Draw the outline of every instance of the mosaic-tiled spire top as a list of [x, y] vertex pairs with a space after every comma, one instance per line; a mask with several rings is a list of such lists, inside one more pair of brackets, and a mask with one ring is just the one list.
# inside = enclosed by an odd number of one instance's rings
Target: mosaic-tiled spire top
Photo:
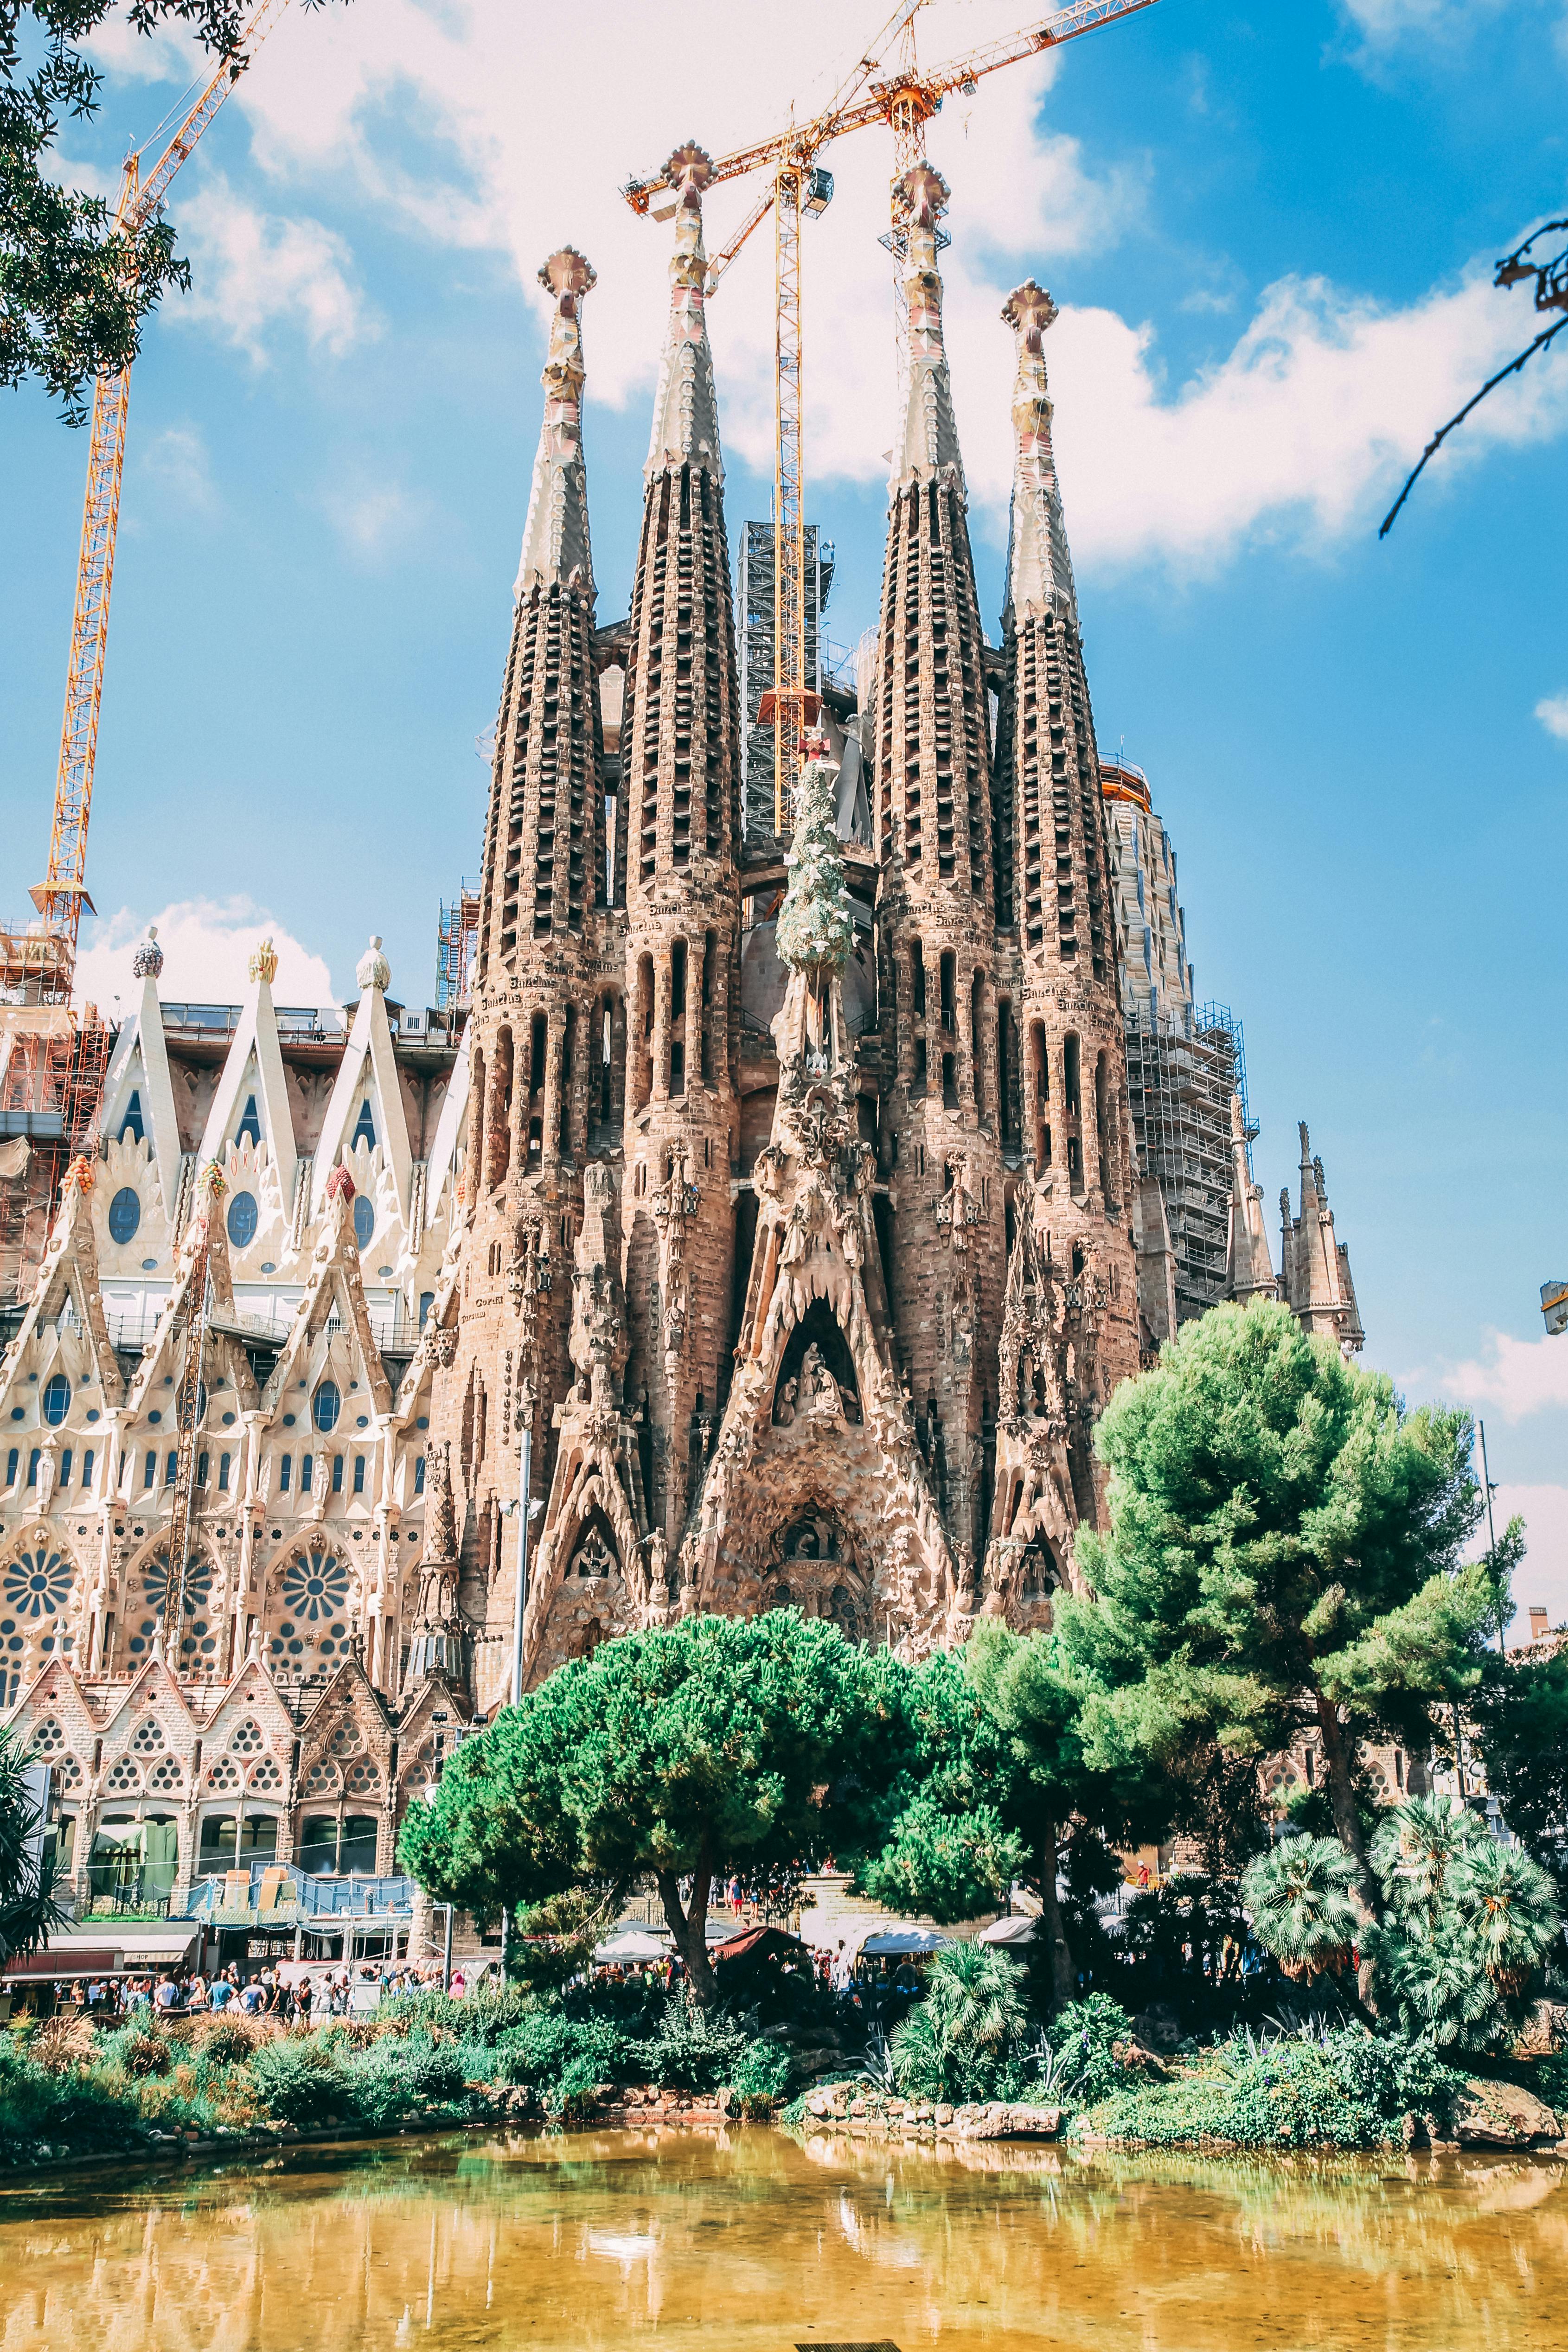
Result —
[[928, 479], [951, 468], [961, 494], [963, 488], [963, 471], [942, 329], [942, 288], [937, 263], [939, 224], [949, 200], [949, 186], [933, 166], [922, 162], [910, 168], [900, 184], [906, 209], [907, 235], [905, 293], [908, 307], [910, 373], [902, 426], [895, 448], [894, 487]]
[[1052, 404], [1048, 391], [1042, 337], [1058, 314], [1051, 296], [1030, 278], [1012, 292], [1001, 314], [1017, 336], [1017, 369], [1012, 406], [1015, 459], [1005, 620], [1029, 611], [1055, 610], [1076, 618], [1076, 593], [1051, 437]]
[[668, 329], [660, 366], [646, 475], [685, 463], [702, 467], [721, 483], [722, 467], [712, 362], [706, 331], [704, 282], [707, 265], [702, 233], [701, 194], [711, 175], [711, 161], [700, 147], [689, 142], [674, 152], [665, 170], [677, 193], [675, 248], [670, 266], [671, 293]]
[[538, 277], [555, 300], [547, 358], [542, 379], [546, 398], [514, 595], [520, 600], [534, 583], [574, 585], [590, 604], [594, 598], [585, 474], [582, 446], [582, 403], [584, 376], [582, 335], [582, 305], [597, 275], [581, 254], [567, 247], [549, 257]]

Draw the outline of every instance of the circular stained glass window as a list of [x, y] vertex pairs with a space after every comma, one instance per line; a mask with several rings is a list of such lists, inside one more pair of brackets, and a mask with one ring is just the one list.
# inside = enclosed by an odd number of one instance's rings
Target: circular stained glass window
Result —
[[374, 1202], [363, 1192], [355, 1196], [353, 1207], [353, 1221], [356, 1244], [362, 1252], [370, 1245], [375, 1228], [375, 1213]]
[[336, 1426], [341, 1412], [341, 1395], [335, 1382], [324, 1381], [319, 1385], [312, 1401], [312, 1417], [316, 1429], [322, 1433], [330, 1433]]
[[133, 1188], [125, 1187], [117, 1192], [110, 1202], [108, 1213], [108, 1226], [110, 1237], [116, 1244], [123, 1244], [131, 1241], [138, 1230], [142, 1213], [139, 1196]]
[[[192, 1612], [205, 1608], [211, 1594], [214, 1572], [211, 1562], [194, 1551], [187, 1564], [185, 1579], [185, 1607]], [[143, 1604], [162, 1618], [165, 1609], [170, 1572], [167, 1557], [160, 1552], [143, 1570]]]
[[70, 1404], [71, 1388], [68, 1380], [59, 1372], [50, 1378], [44, 1388], [42, 1397], [43, 1418], [49, 1426], [58, 1427], [64, 1423]]
[[334, 1619], [346, 1606], [351, 1584], [347, 1566], [330, 1552], [312, 1550], [290, 1562], [282, 1578], [282, 1594], [292, 1618], [311, 1625]]
[[247, 1192], [238, 1192], [232, 1197], [226, 1215], [226, 1233], [232, 1245], [242, 1249], [249, 1245], [255, 1236], [258, 1223], [258, 1208], [255, 1196]]
[[7, 1565], [0, 1580], [6, 1606], [21, 1618], [35, 1619], [59, 1614], [69, 1596], [72, 1575], [71, 1563], [64, 1554], [41, 1547], [25, 1553]]

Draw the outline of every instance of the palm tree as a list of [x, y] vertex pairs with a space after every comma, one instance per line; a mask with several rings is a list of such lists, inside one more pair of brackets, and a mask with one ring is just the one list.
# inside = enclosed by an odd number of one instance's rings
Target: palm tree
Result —
[[900, 2090], [918, 2097], [942, 2099], [981, 2093], [1025, 2028], [1026, 2011], [1019, 1969], [1005, 1954], [980, 1943], [962, 1943], [942, 1949], [930, 1964], [925, 1999], [900, 2023], [891, 2039], [891, 2057]]
[[1378, 1827], [1370, 1852], [1389, 1910], [1401, 1920], [1435, 1923], [1447, 1897], [1454, 1872], [1479, 1845], [1493, 1843], [1474, 1811], [1452, 1797], [1411, 1797], [1394, 1808]]
[[1486, 1974], [1504, 1997], [1521, 1997], [1532, 1975], [1560, 1942], [1563, 1924], [1553, 1885], [1546, 1871], [1519, 1847], [1507, 1847], [1486, 1835], [1465, 1855], [1452, 1875], [1455, 1913], [1479, 1948]]
[[1258, 1940], [1276, 1956], [1288, 1976], [1300, 1979], [1345, 1968], [1363, 1924], [1352, 1895], [1357, 1884], [1356, 1865], [1336, 1839], [1295, 1835], [1254, 1859], [1242, 1877], [1242, 1895]]

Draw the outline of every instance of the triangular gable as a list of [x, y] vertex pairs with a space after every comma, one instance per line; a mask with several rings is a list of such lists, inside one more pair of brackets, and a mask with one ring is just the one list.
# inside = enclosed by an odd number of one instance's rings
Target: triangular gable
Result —
[[222, 1158], [239, 1128], [249, 1097], [256, 1096], [258, 1123], [275, 1165], [285, 1211], [291, 1201], [297, 1154], [270, 986], [275, 962], [268, 950], [259, 949], [251, 962], [252, 976], [237, 1028], [214, 1096], [198, 1155], [203, 1161]]
[[448, 1084], [427, 1165], [426, 1217], [427, 1224], [434, 1223], [445, 1186], [454, 1177], [458, 1150], [466, 1138], [469, 1085], [471, 1024], [464, 1029]]
[[386, 1413], [391, 1408], [392, 1390], [365, 1307], [359, 1258], [352, 1229], [352, 1192], [346, 1189], [334, 1192], [329, 1209], [326, 1232], [319, 1241], [303, 1297], [296, 1309], [291, 1331], [268, 1381], [263, 1399], [264, 1409], [274, 1412], [287, 1385], [300, 1374], [336, 1304], [343, 1324], [355, 1340], [376, 1413]]
[[85, 1764], [90, 1761], [92, 1743], [99, 1735], [100, 1726], [88, 1706], [71, 1662], [58, 1655], [46, 1659], [19, 1697], [9, 1723], [26, 1747], [34, 1722], [53, 1717], [60, 1722], [66, 1734], [67, 1749]]
[[346, 1709], [371, 1725], [383, 1738], [391, 1737], [392, 1724], [382, 1695], [371, 1681], [359, 1658], [352, 1654], [342, 1659], [331, 1674], [316, 1703], [300, 1727], [302, 1748], [308, 1753], [320, 1735], [326, 1716]]
[[236, 1673], [205, 1719], [204, 1731], [207, 1746], [226, 1735], [231, 1726], [251, 1715], [256, 1715], [269, 1734], [275, 1730], [282, 1739], [291, 1740], [295, 1728], [292, 1715], [262, 1656], [247, 1657]]
[[162, 1656], [151, 1655], [133, 1672], [130, 1682], [102, 1726], [105, 1762], [120, 1747], [113, 1736], [118, 1728], [122, 1728], [129, 1710], [138, 1706], [150, 1687], [172, 1698], [193, 1736], [200, 1729], [200, 1721], [192, 1709], [177, 1680]]
[[117, 1138], [127, 1113], [132, 1093], [139, 1094], [144, 1136], [151, 1141], [167, 1219], [172, 1223], [179, 1192], [182, 1150], [155, 971], [143, 971], [140, 1003], [121, 1028], [105, 1081], [100, 1132]]
[[17, 1375], [44, 1327], [55, 1325], [68, 1297], [91, 1345], [106, 1408], [120, 1405], [124, 1394], [123, 1376], [109, 1339], [98, 1274], [97, 1251], [89, 1202], [90, 1171], [84, 1190], [80, 1171], [89, 1163], [79, 1163], [68, 1174], [30, 1303], [5, 1360], [10, 1377], [0, 1381], [0, 1394], [4, 1394]]
[[395, 1182], [399, 1211], [405, 1223], [409, 1214], [412, 1170], [412, 1156], [384, 999], [381, 986], [373, 983], [363, 986], [346, 1050], [335, 1077], [314, 1159], [312, 1214], [319, 1214], [326, 1197], [326, 1184], [334, 1166], [350, 1156], [367, 1069], [377, 1143]]
[[[191, 1299], [204, 1218], [210, 1223], [207, 1264], [213, 1281], [213, 1311], [233, 1313], [233, 1294], [223, 1213], [223, 1192], [206, 1192], [203, 1209], [203, 1186], [198, 1181], [196, 1200], [178, 1253], [173, 1286], [161, 1310], [152, 1343], [132, 1381], [125, 1402], [139, 1412], [153, 1382], [162, 1382], [165, 1373], [179, 1373], [173, 1349], [175, 1333], [195, 1320], [201, 1301]], [[255, 1396], [253, 1378], [239, 1379], [235, 1349], [224, 1348], [237, 1389]]]

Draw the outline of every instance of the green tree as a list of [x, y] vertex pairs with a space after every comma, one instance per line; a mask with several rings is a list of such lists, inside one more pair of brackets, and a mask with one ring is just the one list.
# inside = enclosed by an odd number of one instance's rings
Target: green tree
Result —
[[917, 2098], [940, 2099], [990, 2096], [998, 2086], [996, 2077], [1024, 2034], [1026, 2020], [1020, 1969], [1009, 1957], [981, 1943], [959, 1943], [935, 1955], [928, 1971], [925, 1996], [895, 2028], [889, 2052], [900, 2090]]
[[13, 1955], [29, 1952], [47, 1943], [50, 1929], [64, 1923], [66, 1916], [56, 1902], [52, 1885], [45, 1885], [40, 1872], [41, 1815], [26, 1782], [29, 1760], [13, 1729], [0, 1727], [0, 1962]]
[[1361, 1919], [1354, 1899], [1354, 1865], [1336, 1839], [1292, 1833], [1269, 1852], [1255, 1856], [1242, 1877], [1242, 1892], [1258, 1940], [1277, 1957], [1288, 1974], [1300, 1979], [1341, 1969], [1348, 1961]]
[[592, 1879], [624, 1886], [651, 1874], [699, 2004], [714, 1997], [705, 1929], [712, 1885], [728, 1874], [782, 1874], [856, 1852], [875, 1831], [886, 1801], [887, 1736], [898, 1718], [889, 1690], [900, 1671], [887, 1656], [853, 1648], [834, 1628], [782, 1610], [748, 1622], [709, 1616], [605, 1643], [591, 1658], [565, 1665], [451, 1757], [432, 1803], [410, 1811], [399, 1843], [403, 1864], [436, 1895], [479, 1911], [537, 1903]]
[[1110, 1689], [1086, 1724], [1088, 1761], [1124, 1764], [1141, 1753], [1165, 1761], [1209, 1738], [1236, 1755], [1260, 1757], [1310, 1729], [1321, 1740], [1336, 1835], [1352, 1863], [1356, 1902], [1373, 1918], [1381, 1900], [1353, 1792], [1357, 1747], [1366, 1738], [1393, 1738], [1421, 1752], [1437, 1738], [1435, 1710], [1474, 1688], [1492, 1589], [1484, 1566], [1459, 1564], [1479, 1511], [1468, 1416], [1436, 1409], [1405, 1410], [1386, 1378], [1344, 1363], [1331, 1339], [1308, 1337], [1282, 1305], [1221, 1306], [1184, 1329], [1151, 1371], [1118, 1391], [1097, 1429], [1096, 1447], [1110, 1471], [1109, 1534], [1082, 1533], [1077, 1554], [1093, 1597], [1063, 1601], [1057, 1612], [1062, 1648], [1075, 1668]]
[[[135, 357], [142, 322], [169, 286], [189, 287], [189, 266], [176, 256], [172, 226], [156, 217], [133, 235], [121, 234], [103, 199], [63, 186], [51, 165], [63, 118], [90, 119], [100, 109], [102, 79], [79, 46], [112, 15], [115, 0], [0, 0], [0, 384], [12, 388], [36, 377], [60, 401], [68, 422], [84, 421], [95, 373], [121, 367]], [[249, 11], [239, 0], [130, 0], [128, 21], [144, 37], [170, 19], [192, 28], [209, 51], [244, 70], [239, 37]]]

